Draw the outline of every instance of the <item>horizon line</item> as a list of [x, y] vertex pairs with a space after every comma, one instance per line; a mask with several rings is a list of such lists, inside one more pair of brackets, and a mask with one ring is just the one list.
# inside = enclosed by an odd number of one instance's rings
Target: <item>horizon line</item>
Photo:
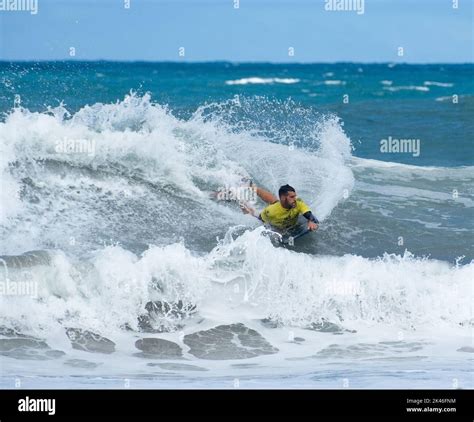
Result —
[[302, 62], [286, 62], [264, 61], [242, 61], [220, 60], [198, 60], [194, 61], [184, 60], [137, 60], [93, 59], [0, 59], [0, 63], [95, 63], [99, 62], [106, 63], [127, 63], [172, 64], [230, 64], [234, 65], [247, 64], [259, 64], [282, 65], [304, 65], [327, 64], [348, 64], [371, 65], [474, 65], [474, 61], [468, 62], [405, 62], [383, 61], [360, 61], [334, 61]]

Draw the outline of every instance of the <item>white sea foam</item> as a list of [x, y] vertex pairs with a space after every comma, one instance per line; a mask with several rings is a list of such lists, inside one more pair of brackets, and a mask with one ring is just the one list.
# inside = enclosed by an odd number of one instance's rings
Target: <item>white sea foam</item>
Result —
[[428, 86], [420, 86], [411, 85], [407, 86], [384, 86], [383, 89], [395, 92], [405, 90], [411, 90], [427, 92], [430, 90]]
[[429, 86], [446, 87], [452, 87], [455, 85], [452, 83], [448, 83], [432, 81], [424, 81], [424, 85]]
[[276, 84], [274, 83], [283, 84], [295, 84], [301, 81], [300, 79], [294, 78], [273, 78], [251, 77], [243, 78], [235, 80], [229, 80], [225, 82], [228, 85], [236, 85], [259, 84]]

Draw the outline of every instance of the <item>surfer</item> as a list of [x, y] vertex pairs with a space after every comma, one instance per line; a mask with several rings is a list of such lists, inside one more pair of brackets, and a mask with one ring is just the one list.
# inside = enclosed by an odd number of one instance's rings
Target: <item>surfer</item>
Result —
[[245, 214], [250, 214], [256, 217], [263, 222], [269, 224], [280, 231], [285, 231], [292, 230], [298, 226], [298, 216], [303, 215], [307, 220], [307, 230], [313, 231], [318, 229], [319, 222], [313, 214], [308, 206], [302, 199], [298, 198], [295, 189], [291, 186], [287, 184], [280, 187], [278, 192], [279, 200], [271, 193], [261, 188], [251, 185], [255, 189], [258, 196], [269, 205], [257, 216], [255, 210], [245, 203], [241, 202], [240, 207]]

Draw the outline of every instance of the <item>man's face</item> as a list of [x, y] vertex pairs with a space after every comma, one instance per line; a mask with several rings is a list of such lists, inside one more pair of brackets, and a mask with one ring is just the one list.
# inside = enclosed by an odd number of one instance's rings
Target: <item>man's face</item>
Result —
[[294, 208], [296, 207], [296, 203], [297, 197], [296, 193], [291, 191], [286, 194], [288, 195], [282, 195], [280, 198], [281, 205], [285, 208], [289, 209], [290, 208]]

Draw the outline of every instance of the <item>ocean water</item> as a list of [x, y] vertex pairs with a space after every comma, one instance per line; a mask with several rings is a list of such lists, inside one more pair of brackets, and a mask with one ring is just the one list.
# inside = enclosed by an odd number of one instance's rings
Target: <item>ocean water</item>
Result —
[[[473, 331], [474, 65], [331, 64], [295, 65], [215, 63], [111, 63], [105, 62], [31, 63], [0, 63], [0, 264], [0, 387], [65, 388], [473, 388]], [[285, 248], [273, 244], [255, 219], [241, 213], [236, 203], [213, 201], [208, 192], [241, 185], [244, 177], [273, 192], [286, 183], [293, 185], [321, 222], [320, 229]], [[383, 141], [407, 139], [405, 152], [383, 152]]]

